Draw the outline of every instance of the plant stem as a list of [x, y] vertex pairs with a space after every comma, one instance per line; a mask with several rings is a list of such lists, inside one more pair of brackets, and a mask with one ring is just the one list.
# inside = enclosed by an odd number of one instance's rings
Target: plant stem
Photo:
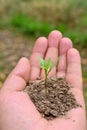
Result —
[[45, 71], [45, 88], [46, 96], [48, 94], [47, 83], [47, 78], [48, 74], [46, 69]]

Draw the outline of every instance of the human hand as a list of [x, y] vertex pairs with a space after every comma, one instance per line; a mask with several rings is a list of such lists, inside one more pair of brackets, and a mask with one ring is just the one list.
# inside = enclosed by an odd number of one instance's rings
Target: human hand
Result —
[[[15, 68], [10, 74], [6, 80], [1, 90], [0, 91], [0, 130], [51, 130], [78, 130], [86, 130], [86, 118], [85, 107], [82, 88], [83, 86], [82, 82], [81, 65], [80, 57], [79, 53], [76, 49], [72, 48], [72, 43], [70, 39], [68, 38], [62, 38], [62, 34], [60, 32], [56, 31], [52, 31], [49, 35], [48, 40], [44, 37], [42, 37], [38, 38], [35, 45], [30, 58], [30, 62], [28, 59], [24, 58], [21, 59]], [[49, 56], [53, 62], [54, 61], [55, 61], [58, 56], [62, 56], [58, 64], [57, 69], [56, 67], [50, 72], [49, 76], [57, 75], [57, 77], [65, 77], [68, 83], [72, 84], [73, 86], [72, 91], [75, 96], [76, 100], [80, 103], [82, 107], [80, 107], [70, 110], [67, 114], [68, 118], [64, 117], [58, 118], [51, 121], [47, 121], [46, 119], [42, 118], [40, 114], [36, 109], [34, 105], [31, 101], [28, 95], [23, 91], [26, 87], [26, 84], [28, 80], [36, 80], [39, 76], [44, 77], [44, 75], [43, 71], [41, 71], [39, 62], [38, 58], [41, 56], [44, 57], [46, 60]]]

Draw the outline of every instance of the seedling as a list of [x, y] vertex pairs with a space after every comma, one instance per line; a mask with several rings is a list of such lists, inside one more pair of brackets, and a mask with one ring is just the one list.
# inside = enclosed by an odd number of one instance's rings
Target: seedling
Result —
[[50, 71], [55, 67], [57, 63], [59, 58], [56, 58], [58, 59], [54, 62], [51, 61], [51, 58], [49, 58], [46, 60], [45, 60], [40, 57], [39, 62], [40, 60], [41, 67], [45, 72], [45, 85], [46, 95], [48, 93], [47, 84], [47, 79]]

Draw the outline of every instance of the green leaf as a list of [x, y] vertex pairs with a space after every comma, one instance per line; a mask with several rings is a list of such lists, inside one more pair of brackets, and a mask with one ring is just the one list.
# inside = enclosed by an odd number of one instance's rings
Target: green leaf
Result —
[[49, 73], [52, 69], [54, 67], [55, 67], [59, 59], [58, 57], [56, 61], [52, 63], [51, 58], [46, 59], [48, 60], [43, 60], [40, 56], [39, 61], [40, 59], [41, 68], [45, 70]]
[[51, 63], [51, 59], [49, 58], [48, 58], [45, 63], [47, 64], [45, 64], [47, 69], [49, 68]]
[[59, 60], [59, 58], [57, 58], [57, 60], [51, 64], [50, 69], [54, 68], [57, 64]]
[[42, 67], [44, 67], [45, 63], [45, 59], [44, 61], [40, 56], [39, 60]]

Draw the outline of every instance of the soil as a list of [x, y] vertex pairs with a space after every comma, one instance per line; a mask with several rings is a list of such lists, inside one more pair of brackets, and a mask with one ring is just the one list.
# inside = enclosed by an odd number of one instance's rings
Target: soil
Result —
[[[47, 82], [47, 85], [45, 88], [45, 82], [42, 78], [42, 80], [30, 81], [27, 86], [25, 90], [25, 92], [27, 92], [32, 101], [35, 105], [38, 111], [41, 113], [42, 117], [46, 118], [47, 120], [51, 120], [58, 117], [66, 115], [68, 111], [74, 108], [80, 107], [82, 106], [78, 104], [74, 96], [70, 90], [71, 86], [67, 83], [65, 79], [61, 78], [51, 77], [53, 78], [49, 78]], [[46, 92], [46, 88], [47, 87], [47, 94]]]

